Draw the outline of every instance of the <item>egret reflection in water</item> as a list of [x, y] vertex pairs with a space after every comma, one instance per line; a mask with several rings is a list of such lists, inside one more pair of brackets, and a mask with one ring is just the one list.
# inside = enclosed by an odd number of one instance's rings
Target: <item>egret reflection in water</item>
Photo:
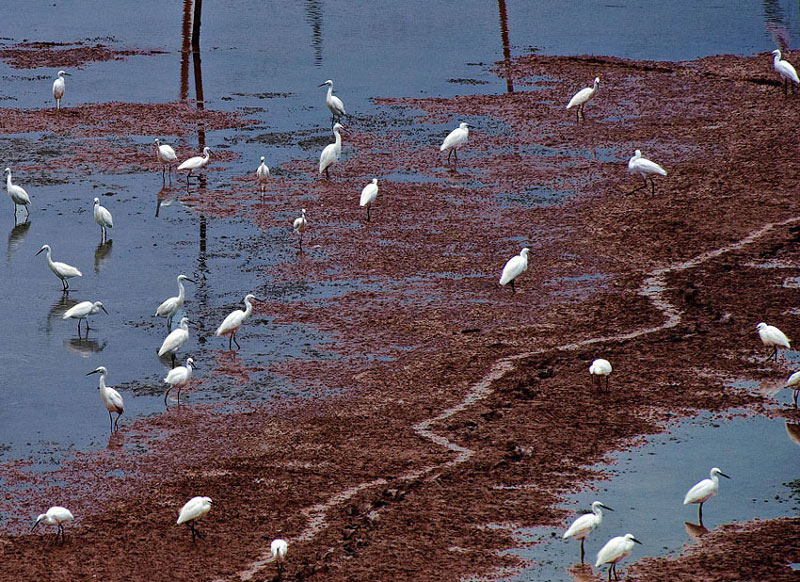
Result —
[[796, 422], [792, 422], [786, 419], [785, 425], [785, 429], [787, 434], [792, 442], [796, 444], [800, 445], [800, 423]]
[[64, 313], [80, 301], [76, 299], [70, 299], [67, 294], [62, 294], [57, 301], [53, 304], [48, 312], [45, 328], [45, 333], [49, 336], [54, 326], [61, 326]]
[[697, 524], [690, 522], [684, 522], [684, 526], [688, 536], [693, 540], [699, 541], [703, 535], [707, 534], [709, 531], [705, 526], [701, 524]]
[[179, 190], [169, 186], [164, 186], [157, 192], [157, 204], [155, 213], [155, 217], [158, 218], [161, 207], [169, 207], [178, 198]]
[[100, 341], [87, 338], [75, 338], [63, 340], [63, 345], [66, 351], [76, 354], [82, 357], [87, 358], [94, 354], [102, 352], [105, 348], [107, 344], [106, 340]]
[[94, 270], [96, 274], [99, 274], [101, 268], [106, 261], [110, 258], [113, 244], [113, 238], [108, 240], [102, 241], [96, 247], [94, 255]]
[[11, 229], [8, 236], [7, 251], [7, 257], [10, 262], [11, 256], [22, 243], [31, 225], [30, 220], [17, 224]]

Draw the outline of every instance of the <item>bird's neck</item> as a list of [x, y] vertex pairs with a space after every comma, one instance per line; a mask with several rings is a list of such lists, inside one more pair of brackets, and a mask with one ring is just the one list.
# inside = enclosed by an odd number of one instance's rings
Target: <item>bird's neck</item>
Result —
[[185, 289], [183, 284], [182, 281], [178, 281], [179, 289], [179, 293], [178, 297], [179, 301], [184, 300], [185, 296]]

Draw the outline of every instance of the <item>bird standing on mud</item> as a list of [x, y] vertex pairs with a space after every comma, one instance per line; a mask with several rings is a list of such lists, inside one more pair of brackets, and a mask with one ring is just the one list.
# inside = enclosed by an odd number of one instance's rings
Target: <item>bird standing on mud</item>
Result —
[[189, 170], [187, 174], [187, 186], [194, 170], [199, 170], [207, 165], [209, 161], [211, 151], [209, 147], [204, 147], [201, 156], [195, 156], [188, 159], [181, 163], [177, 168], [178, 172], [185, 169]]
[[527, 270], [528, 266], [528, 260], [529, 248], [526, 247], [521, 250], [520, 254], [509, 259], [503, 269], [499, 281], [499, 285], [504, 286], [509, 283], [511, 283], [512, 293], [515, 293], [515, 288], [514, 281], [516, 277]]
[[293, 222], [293, 229], [294, 233], [298, 235], [299, 239], [299, 249], [302, 254], [302, 242], [303, 234], [307, 228], [306, 209], [303, 208], [301, 211], [301, 216], [296, 218]]
[[51, 506], [45, 514], [40, 514], [35, 520], [31, 532], [33, 532], [40, 523], [47, 525], [54, 525], [58, 527], [56, 541], [58, 540], [60, 533], [62, 540], [62, 544], [65, 543], [65, 533], [63, 525], [64, 522], [73, 520], [74, 518], [73, 514], [66, 508], [59, 506]]
[[772, 347], [772, 351], [765, 361], [774, 358], [777, 363], [778, 352], [778, 348], [790, 349], [790, 340], [781, 330], [774, 326], [761, 322], [757, 324], [756, 328], [763, 345], [768, 348]]
[[183, 387], [187, 386], [191, 382], [194, 360], [190, 357], [187, 358], [185, 366], [179, 366], [172, 369], [164, 379], [164, 383], [169, 384], [169, 388], [165, 391], [164, 399], [165, 407], [167, 403], [167, 397], [170, 391], [174, 388], [178, 388], [177, 397], [178, 404], [180, 404], [180, 393]]
[[232, 348], [231, 342], [235, 343], [240, 350], [240, 346], [235, 337], [236, 332], [243, 323], [252, 313], [252, 305], [251, 301], [256, 298], [253, 294], [249, 294], [243, 299], [246, 306], [246, 310], [236, 310], [229, 314], [215, 332], [216, 336], [221, 337], [225, 335], [229, 335], [229, 350], [233, 349]]
[[647, 181], [649, 176], [652, 189], [652, 193], [654, 196], [654, 182], [653, 175], [667, 176], [667, 173], [664, 168], [652, 161], [642, 157], [641, 151], [637, 149], [634, 154], [630, 159], [628, 163], [628, 173], [632, 175], [639, 174], [644, 180], [644, 184], [628, 193], [632, 194], [647, 187]]
[[614, 510], [598, 501], [592, 502], [592, 513], [583, 514], [573, 521], [571, 525], [563, 535], [562, 539], [566, 539], [570, 537], [580, 541], [580, 558], [581, 564], [583, 564], [585, 555], [584, 546], [585, 538], [598, 527], [602, 523], [603, 515], [602, 509], [604, 508], [610, 511]]
[[593, 86], [584, 88], [582, 89], [573, 96], [566, 107], [567, 111], [573, 107], [577, 107], [576, 114], [576, 122], [580, 122], [581, 118], [585, 120], [584, 111], [584, 107], [595, 95], [599, 86], [600, 81], [599, 77], [595, 77]]
[[7, 167], [4, 171], [7, 175], [6, 186], [8, 194], [14, 204], [15, 224], [16, 222], [16, 218], [17, 206], [23, 206], [26, 212], [26, 218], [29, 217], [28, 205], [30, 204], [30, 198], [26, 191], [19, 185], [12, 184], [12, 180], [11, 169]]
[[266, 185], [270, 175], [270, 171], [268, 167], [265, 163], [265, 157], [261, 156], [260, 160], [261, 162], [256, 171], [256, 176], [260, 187], [260, 191], [263, 196], [266, 189]]
[[172, 331], [164, 340], [158, 352], [158, 356], [161, 357], [171, 352], [172, 366], [175, 367], [175, 353], [188, 342], [189, 338], [188, 321], [189, 323], [188, 317], [183, 317], [180, 322], [179, 328]]
[[601, 376], [605, 376], [606, 384], [606, 389], [608, 389], [609, 381], [609, 377], [612, 371], [611, 363], [607, 359], [598, 358], [593, 361], [589, 369], [590, 374], [595, 384], [599, 384]]
[[60, 101], [63, 96], [65, 92], [65, 85], [64, 76], [69, 74], [64, 71], [60, 70], [57, 75], [57, 78], [54, 82], [52, 88], [52, 92], [57, 104], [57, 110], [61, 109], [60, 108]]
[[719, 482], [718, 475], [730, 479], [730, 477], [724, 474], [719, 468], [715, 467], [710, 470], [710, 478], [704, 479], [693, 486], [686, 494], [682, 505], [694, 503], [698, 503], [698, 524], [702, 526], [702, 509], [703, 503], [716, 494], [719, 488]]
[[270, 549], [274, 560], [276, 564], [279, 575], [283, 572], [288, 546], [287, 542], [283, 539], [277, 538], [271, 541]]
[[788, 86], [791, 85], [792, 94], [794, 91], [794, 85], [796, 84], [800, 85], [800, 80], [794, 67], [787, 61], [781, 59], [781, 50], [775, 50], [771, 53], [774, 55], [773, 64], [774, 69], [779, 75], [783, 81], [784, 85], [784, 91], [785, 95], [788, 95]]
[[335, 142], [326, 146], [323, 150], [320, 156], [319, 169], [319, 174], [321, 175], [325, 173], [326, 178], [330, 179], [329, 172], [329, 168], [338, 161], [341, 154], [342, 144], [342, 138], [340, 132], [347, 130], [341, 124], [337, 123], [332, 128], [335, 138]]
[[360, 207], [366, 207], [367, 211], [367, 221], [370, 222], [370, 211], [371, 205], [377, 197], [379, 189], [378, 188], [378, 178], [373, 178], [371, 183], [366, 185], [361, 191], [360, 200]]
[[192, 534], [192, 541], [194, 544], [196, 536], [205, 540], [205, 535], [197, 531], [194, 522], [202, 518], [210, 511], [212, 504], [211, 498], [203, 496], [196, 496], [189, 500], [183, 507], [180, 512], [176, 524], [180, 525], [187, 522]]
[[615, 537], [609, 540], [598, 553], [595, 567], [598, 568], [605, 564], [610, 564], [608, 575], [608, 581], [610, 582], [612, 571], [616, 580], [619, 580], [616, 570], [616, 564], [631, 554], [635, 543], [642, 543], [629, 533], [624, 536]]
[[333, 130], [335, 120], [341, 121], [342, 116], [346, 115], [344, 106], [342, 100], [333, 94], [333, 84], [332, 80], [328, 80], [318, 86], [320, 87], [328, 86], [326, 98], [326, 104], [332, 115], [331, 123]]
[[177, 161], [177, 156], [173, 148], [167, 144], [161, 144], [159, 138], [154, 138], [154, 144], [156, 148], [157, 158], [162, 166], [162, 182], [165, 174], [165, 168], [171, 174], [172, 165]]
[[462, 122], [455, 130], [451, 131], [440, 146], [440, 151], [449, 151], [448, 156], [448, 164], [450, 161], [451, 155], [454, 156], [454, 164], [457, 165], [457, 150], [468, 141], [469, 131], [467, 123]]

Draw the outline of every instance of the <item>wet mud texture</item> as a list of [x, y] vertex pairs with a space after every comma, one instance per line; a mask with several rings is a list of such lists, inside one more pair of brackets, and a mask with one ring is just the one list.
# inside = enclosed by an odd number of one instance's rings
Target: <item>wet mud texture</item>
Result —
[[[600, 476], [585, 467], [697, 410], [775, 415], [775, 398], [788, 403], [788, 391], [769, 393], [733, 388], [734, 380], [753, 380], [777, 387], [792, 371], [786, 361], [766, 362], [754, 326], [763, 320], [800, 339], [795, 307], [800, 217], [796, 194], [799, 170], [788, 152], [797, 152], [800, 135], [785, 123], [800, 105], [800, 96], [785, 98], [772, 75], [770, 58], [718, 57], [687, 63], [650, 63], [601, 58], [523, 58], [497, 72], [512, 75], [519, 93], [423, 100], [383, 99], [384, 116], [360, 127], [354, 122], [330, 181], [316, 178], [314, 153], [279, 170], [264, 204], [248, 206], [245, 216], [266, 230], [305, 206], [309, 223], [301, 256], [287, 231], [283, 263], [268, 273], [254, 273], [264, 292], [286, 285], [283, 299], [258, 304], [256, 320], [312, 326], [336, 338], [319, 360], [292, 360], [269, 370], [286, 378], [304, 397], [227, 410], [189, 404], [127, 426], [102, 452], [78, 455], [55, 473], [33, 473], [26, 462], [1, 467], [5, 535], [0, 539], [1, 579], [212, 580], [277, 579], [267, 547], [278, 535], [290, 541], [284, 580], [450, 580], [497, 577], [523, 565], [503, 550], [518, 545], [512, 534], [517, 527], [541, 525], [560, 532], [571, 515], [557, 507], [563, 495]], [[649, 560], [631, 568], [639, 580], [710, 580], [797, 579], [785, 563], [799, 561], [797, 518], [720, 528], [680, 560]], [[52, 532], [28, 535], [29, 518], [52, 504], [68, 505], [76, 516], [63, 547], [51, 545]], [[641, 181], [626, 174], [626, 161], [636, 147], [670, 172], [656, 181], [656, 193], [625, 194]], [[192, 545], [189, 530], [174, 525], [179, 508], [193, 495], [209, 495], [217, 504], [198, 526], [207, 538]], [[455, 171], [448, 169], [437, 145], [464, 118], [477, 125]], [[259, 196], [255, 183], [237, 182], [232, 191], [199, 194], [217, 214], [236, 213], [236, 200]], [[532, 248], [529, 270], [517, 280], [517, 295], [495, 285], [503, 264], [523, 246]], [[382, 180], [369, 224], [357, 203], [359, 191], [376, 174], [405, 174], [406, 181]], [[564, 105], [597, 75], [601, 88], [579, 126]], [[216, 351], [217, 365], [209, 383], [260, 366]], [[614, 364], [609, 390], [591, 387], [587, 367], [598, 356]], [[304, 298], [305, 285], [334, 285], [344, 280], [360, 283], [328, 298]], [[247, 341], [271, 341], [252, 323]], [[244, 240], [241, 252], [257, 252], [261, 241]], [[792, 424], [800, 415], [790, 410], [782, 412]]]
[[117, 48], [88, 39], [72, 43], [42, 42], [24, 42], [0, 48], [0, 59], [7, 61], [10, 66], [17, 69], [30, 69], [46, 67], [60, 69], [70, 69], [81, 68], [89, 63], [116, 60], [124, 60], [130, 56], [143, 56], [164, 53], [160, 50], [149, 50], [126, 48]]

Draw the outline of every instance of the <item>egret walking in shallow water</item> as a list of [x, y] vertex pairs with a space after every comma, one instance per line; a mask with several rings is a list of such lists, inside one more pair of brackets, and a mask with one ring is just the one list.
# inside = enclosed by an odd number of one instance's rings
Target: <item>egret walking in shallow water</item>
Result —
[[93, 214], [95, 222], [101, 227], [101, 236], [102, 240], [106, 240], [106, 228], [113, 228], [113, 219], [111, 213], [104, 207], [100, 205], [99, 198], [95, 197], [93, 203]]
[[[111, 425], [111, 432], [113, 433], [115, 427], [118, 432], [118, 421], [124, 411], [124, 405], [122, 396], [113, 388], [106, 386], [105, 380], [107, 373], [107, 369], [101, 366], [90, 372], [86, 376], [98, 373], [100, 374], [99, 385], [99, 392], [104, 405], [108, 412]], [[112, 412], [117, 414], [116, 419], [112, 421]]]
[[785, 95], [788, 94], [788, 86], [791, 85], [792, 94], [794, 91], [794, 84], [800, 85], [800, 79], [794, 67], [787, 61], [781, 59], [781, 50], [775, 50], [771, 53], [774, 55], [773, 62], [774, 69], [779, 75], [783, 81], [784, 85], [784, 91]]
[[49, 245], [45, 244], [41, 248], [36, 254], [37, 255], [46, 251], [46, 256], [48, 265], [51, 270], [62, 282], [63, 290], [66, 291], [69, 289], [68, 279], [75, 277], [81, 277], [82, 273], [76, 268], [70, 265], [60, 262], [53, 261], [51, 255], [51, 249]]
[[243, 299], [246, 306], [246, 310], [236, 310], [229, 314], [215, 332], [216, 336], [221, 337], [225, 335], [229, 335], [229, 350], [233, 349], [231, 342], [236, 344], [238, 349], [240, 347], [235, 337], [236, 332], [247, 318], [252, 314], [252, 305], [251, 301], [256, 298], [253, 294], [249, 294]]
[[585, 555], [584, 546], [585, 538], [598, 527], [602, 524], [603, 514], [602, 509], [604, 508], [610, 511], [614, 510], [598, 501], [592, 502], [592, 513], [583, 514], [573, 521], [571, 525], [563, 535], [563, 540], [572, 537], [580, 542], [580, 560], [583, 564]]
[[73, 514], [66, 508], [59, 506], [51, 506], [46, 513], [38, 515], [31, 529], [32, 533], [40, 523], [47, 525], [52, 525], [57, 526], [57, 539], [58, 541], [59, 533], [62, 539], [62, 544], [65, 543], [65, 533], [63, 525], [64, 522], [73, 520], [74, 518]]
[[306, 210], [304, 207], [301, 211], [301, 216], [294, 219], [293, 224], [293, 231], [298, 235], [299, 239], [299, 249], [302, 254], [302, 242], [303, 234], [307, 227]]
[[451, 131], [440, 146], [440, 151], [448, 151], [448, 164], [452, 154], [455, 158], [454, 162], [457, 166], [457, 150], [468, 141], [469, 131], [467, 123], [462, 122], [455, 130]]
[[341, 154], [342, 144], [341, 132], [346, 130], [341, 124], [337, 123], [333, 126], [333, 131], [335, 138], [335, 142], [326, 146], [323, 150], [320, 156], [319, 169], [319, 175], [325, 173], [326, 178], [330, 178], [329, 173], [329, 168], [338, 161]]
[[165, 393], [164, 400], [165, 406], [167, 403], [167, 397], [169, 393], [173, 388], [177, 388], [177, 400], [180, 405], [180, 390], [191, 382], [194, 361], [191, 357], [187, 358], [185, 366], [179, 366], [172, 369], [170, 371], [164, 379], [164, 382], [170, 386]]
[[599, 86], [600, 81], [599, 77], [595, 77], [594, 82], [592, 87], [586, 87], [577, 92], [571, 99], [566, 107], [567, 110], [577, 106], [576, 115], [576, 120], [578, 123], [581, 119], [585, 120], [584, 111], [584, 107], [595, 95]]
[[692, 503], [698, 503], [698, 523], [702, 526], [702, 509], [703, 503], [716, 494], [719, 488], [719, 481], [718, 476], [722, 476], [730, 479], [730, 477], [724, 474], [719, 468], [715, 467], [710, 470], [710, 478], [704, 479], [693, 486], [686, 494], [683, 503], [685, 505]]
[[327, 86], [328, 88], [326, 98], [326, 104], [332, 115], [331, 123], [334, 128], [334, 123], [338, 118], [339, 122], [343, 116], [346, 115], [344, 106], [342, 100], [333, 94], [333, 84], [332, 80], [328, 80], [318, 86], [320, 87]]
[[599, 358], [593, 361], [589, 369], [589, 371], [594, 383], [599, 384], [601, 376], [605, 376], [606, 384], [606, 389], [608, 389], [609, 381], [609, 376], [612, 371], [612, 367], [609, 361], [605, 359]]
[[5, 168], [4, 173], [7, 173], [6, 186], [8, 194], [14, 204], [15, 224], [16, 222], [16, 218], [17, 206], [23, 206], [26, 212], [26, 217], [29, 217], [28, 205], [30, 204], [30, 198], [26, 191], [19, 185], [12, 184], [11, 168]]
[[778, 348], [790, 349], [790, 340], [781, 330], [774, 326], [768, 325], [763, 322], [759, 322], [756, 327], [761, 340], [764, 346], [773, 349], [765, 361], [774, 358], [777, 363], [778, 352]]
[[171, 176], [172, 165], [177, 162], [177, 156], [173, 148], [167, 144], [161, 144], [159, 139], [155, 137], [154, 143], [158, 160], [162, 166], [162, 183], [164, 178], [166, 169]]
[[509, 259], [503, 269], [499, 282], [502, 287], [509, 283], [511, 283], [512, 293], [515, 293], [514, 279], [527, 270], [528, 266], [528, 260], [529, 248], [526, 247], [521, 250], [520, 254]]
[[188, 281], [194, 283], [194, 281], [185, 275], [182, 274], [177, 277], [179, 292], [178, 296], [171, 297], [161, 303], [155, 313], [156, 316], [168, 318], [167, 319], [168, 332], [171, 326], [172, 319], [184, 304], [185, 298], [185, 289], [182, 281]]
[[203, 151], [201, 156], [195, 156], [188, 159], [181, 163], [177, 168], [178, 171], [184, 170], [188, 170], [187, 177], [187, 186], [194, 170], [199, 170], [207, 165], [209, 161], [211, 151], [209, 147], [204, 147]]
[[189, 341], [188, 318], [183, 316], [179, 324], [179, 328], [172, 331], [164, 340], [158, 352], [158, 356], [161, 357], [171, 352], [172, 363], [172, 367], [175, 367], [175, 353], [182, 348]]
[[619, 579], [616, 569], [616, 564], [631, 554], [635, 543], [642, 543], [629, 533], [624, 536], [615, 537], [609, 540], [598, 553], [595, 567], [600, 567], [604, 564], [610, 564], [608, 575], [608, 581], [611, 582], [612, 570], [616, 581]]
[[637, 149], [634, 154], [630, 159], [628, 163], [628, 173], [632, 175], [639, 174], [643, 179], [645, 183], [627, 194], [632, 194], [647, 187], [649, 177], [651, 186], [651, 192], [654, 196], [654, 182], [653, 175], [667, 176], [666, 170], [656, 163], [648, 159], [642, 157], [641, 151]]
[[793, 395], [794, 407], [797, 408], [798, 406], [798, 396], [800, 393], [800, 371], [799, 371], [792, 374], [788, 379], [785, 385], [785, 388], [791, 388], [793, 391]]
[[57, 75], [57, 79], [53, 82], [52, 90], [53, 96], [56, 101], [57, 105], [57, 110], [60, 109], [60, 102], [65, 92], [65, 85], [64, 76], [69, 74], [64, 71], [60, 70]]
[[80, 328], [81, 320], [85, 320], [86, 322], [87, 337], [89, 328], [88, 320], [88, 316], [98, 313], [102, 309], [107, 315], [108, 313], [101, 301], [94, 302], [88, 301], [84, 301], [78, 303], [66, 311], [62, 317], [65, 320], [69, 318], [73, 318], [78, 320], [78, 334], [80, 338]]
[[362, 189], [360, 197], [360, 207], [366, 207], [367, 211], [367, 221], [370, 221], [370, 210], [371, 206], [378, 194], [378, 178], [373, 178], [371, 183], [367, 185]]
[[194, 544], [196, 536], [205, 540], [205, 536], [196, 529], [194, 522], [202, 518], [210, 511], [212, 504], [211, 498], [203, 496], [197, 496], [190, 499], [182, 508], [177, 521], [177, 526], [187, 522], [192, 534], [192, 541]]
[[260, 191], [263, 196], [266, 189], [266, 185], [270, 175], [270, 171], [268, 167], [265, 163], [265, 157], [261, 156], [260, 160], [261, 162], [256, 171], [256, 176], [260, 187]]

